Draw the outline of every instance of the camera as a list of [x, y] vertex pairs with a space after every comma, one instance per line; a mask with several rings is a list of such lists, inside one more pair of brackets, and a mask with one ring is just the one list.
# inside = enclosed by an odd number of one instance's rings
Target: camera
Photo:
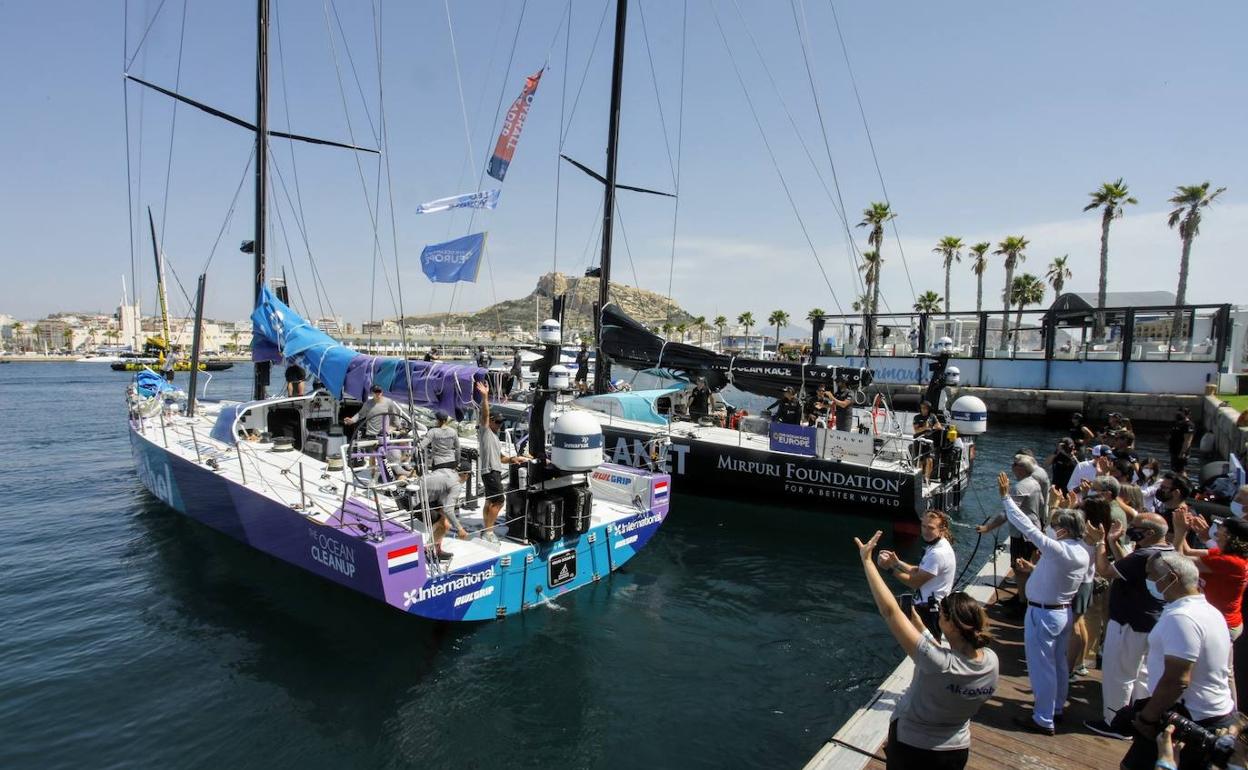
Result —
[[914, 595], [910, 593], [905, 593], [900, 596], [899, 601], [900, 608], [904, 617], [909, 618], [914, 607]]
[[1174, 728], [1172, 739], [1175, 743], [1183, 742], [1186, 751], [1199, 752], [1200, 761], [1207, 763], [1207, 767], [1226, 768], [1235, 750], [1235, 737], [1229, 734], [1219, 735], [1174, 711], [1168, 711], [1162, 718], [1162, 728], [1171, 724]]

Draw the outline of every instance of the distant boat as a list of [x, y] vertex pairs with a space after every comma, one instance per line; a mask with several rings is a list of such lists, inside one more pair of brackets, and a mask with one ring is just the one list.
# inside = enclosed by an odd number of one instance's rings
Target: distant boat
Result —
[[118, 363], [124, 360], [121, 356], [117, 355], [99, 354], [89, 354], [75, 359], [75, 363]]

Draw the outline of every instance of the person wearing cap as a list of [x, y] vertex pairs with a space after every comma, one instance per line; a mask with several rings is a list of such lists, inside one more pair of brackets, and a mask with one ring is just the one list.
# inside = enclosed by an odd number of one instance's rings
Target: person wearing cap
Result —
[[1090, 459], [1079, 462], [1072, 473], [1066, 487], [1066, 492], [1073, 492], [1079, 490], [1084, 481], [1091, 483], [1097, 476], [1107, 475], [1112, 467], [1113, 455], [1111, 448], [1104, 444], [1099, 444], [1092, 447]]
[[1059, 441], [1053, 454], [1049, 459], [1050, 477], [1052, 485], [1060, 490], [1067, 490], [1070, 479], [1078, 463], [1076, 456], [1076, 443], [1070, 438], [1064, 438]]
[[387, 425], [393, 425], [393, 419], [387, 423], [387, 418], [403, 417], [401, 409], [394, 401], [383, 395], [383, 390], [380, 385], [373, 384], [370, 391], [371, 397], [356, 414], [343, 420], [344, 424], [351, 425], [362, 423], [363, 437], [367, 438], [379, 436]]
[[790, 386], [784, 386], [782, 397], [767, 408], [772, 410], [773, 422], [795, 425], [801, 424], [801, 409], [796, 397], [795, 390]]
[[689, 398], [689, 415], [695, 421], [700, 418], [712, 416], [716, 410], [717, 399], [715, 395], [710, 389], [704, 377], [697, 377], [696, 386], [691, 392]]
[[437, 426], [428, 429], [415, 449], [420, 452], [428, 450], [428, 466], [429, 470], [454, 469], [459, 463], [461, 448], [458, 432], [447, 424], [451, 418], [444, 410], [436, 410], [435, 415]]
[[464, 485], [470, 474], [470, 467], [465, 464], [429, 471], [420, 478], [420, 484], [428, 500], [430, 515], [433, 526], [434, 547], [429, 550], [429, 556], [440, 561], [450, 561], [454, 555], [442, 547], [443, 540], [451, 525], [455, 525], [461, 539], [467, 539], [467, 533], [459, 522], [455, 512]]
[[1068, 433], [1069, 438], [1074, 444], [1076, 451], [1076, 455], [1085, 447], [1095, 443], [1095, 433], [1084, 422], [1083, 414], [1076, 412], [1071, 415], [1071, 426]]
[[839, 431], [848, 432], [852, 429], [853, 415], [853, 397], [847, 385], [844, 375], [838, 374], [835, 380], [835, 386], [830, 401], [835, 413], [835, 429]]
[[1115, 412], [1110, 412], [1107, 416], [1107, 426], [1097, 435], [1098, 443], [1106, 444], [1110, 443], [1111, 436], [1117, 431], [1123, 429], [1123, 419], [1121, 413]]
[[498, 436], [502, 421], [501, 417], [490, 411], [488, 382], [478, 382], [476, 388], [481, 397], [481, 420], [477, 429], [482, 487], [486, 500], [484, 508], [482, 538], [493, 543], [499, 542], [497, 536], [493, 530], [504, 501], [504, 489], [501, 476], [504, 465], [525, 463], [529, 458], [522, 456], [508, 456], [504, 454]]

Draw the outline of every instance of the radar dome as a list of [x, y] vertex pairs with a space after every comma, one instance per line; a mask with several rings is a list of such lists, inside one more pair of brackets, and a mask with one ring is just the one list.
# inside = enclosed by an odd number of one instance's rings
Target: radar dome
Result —
[[984, 402], [979, 397], [964, 395], [954, 401], [950, 411], [953, 422], [961, 435], [977, 435], [985, 433], [987, 429], [988, 410]]
[[551, 460], [556, 467], [567, 472], [586, 472], [598, 467], [603, 461], [603, 438], [601, 426], [597, 419], [586, 412], [579, 410], [571, 410], [561, 414], [554, 420], [552, 428], [552, 439]]

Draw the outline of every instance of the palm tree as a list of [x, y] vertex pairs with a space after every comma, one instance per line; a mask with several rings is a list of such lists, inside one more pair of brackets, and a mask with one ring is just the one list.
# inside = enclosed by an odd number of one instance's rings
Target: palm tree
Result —
[[[939, 311], [942, 299], [939, 294], [934, 291], [929, 290], [919, 295], [914, 305], [914, 310], [920, 313], [934, 313]], [[947, 303], [946, 305], [946, 312], [948, 312]]]
[[863, 295], [868, 299], [863, 311], [874, 316], [878, 308], [879, 290], [879, 277], [883, 260], [878, 250], [870, 250], [862, 253], [860, 269], [864, 272], [867, 294]]
[[724, 335], [724, 327], [728, 324], [728, 319], [722, 315], [717, 315], [711, 324], [717, 328], [721, 343], [722, 345], [722, 339]]
[[989, 264], [986, 254], [991, 247], [990, 242], [980, 242], [971, 246], [970, 250], [973, 256], [971, 264], [973, 272], [977, 275], [976, 311], [977, 317], [982, 311], [983, 281], [983, 276]]
[[813, 323], [817, 319], [827, 314], [822, 308], [816, 307], [808, 311], [805, 319]]
[[[1123, 216], [1123, 206], [1129, 204], [1137, 204], [1137, 200], [1129, 195], [1128, 189], [1121, 177], [1113, 183], [1106, 182], [1097, 190], [1090, 193], [1091, 201], [1083, 208], [1085, 212], [1098, 208], [1102, 209], [1102, 227], [1097, 306], [1098, 310], [1105, 308], [1107, 283], [1109, 231], [1112, 220]], [[1104, 321], [1104, 313], [1097, 313], [1093, 334], [1098, 339], [1103, 337]]]
[[750, 328], [755, 325], [755, 320], [751, 312], [748, 311], [741, 314], [737, 317], [737, 323], [745, 327], [745, 335], [748, 343], [748, 339]]
[[866, 312], [870, 305], [870, 294], [862, 294], [852, 302], [852, 309], [856, 312]]
[[25, 326], [22, 322], [18, 321], [11, 326], [11, 333], [14, 344], [16, 345], [19, 351], [24, 351], [25, 346], [21, 336]]
[[1175, 318], [1171, 331], [1171, 344], [1178, 339], [1180, 328], [1181, 310], [1177, 308], [1185, 304], [1187, 282], [1192, 242], [1198, 234], [1202, 218], [1201, 209], [1210, 206], [1218, 196], [1224, 192], [1227, 188], [1221, 187], [1209, 193], [1210, 182], [1206, 181], [1199, 185], [1179, 186], [1169, 202], [1177, 207], [1169, 213], [1168, 222], [1169, 227], [1178, 229], [1182, 242], [1182, 248], [1176, 302]]
[[675, 329], [679, 336], [679, 341], [684, 342], [685, 340], [685, 336], [687, 329], [687, 325], [684, 323], [682, 323], [677, 325]]
[[993, 253], [1005, 257], [1006, 277], [1003, 293], [1004, 306], [1000, 349], [1004, 350], [1008, 349], [1008, 336], [1009, 314], [1011, 306], [1014, 271], [1018, 264], [1026, 259], [1023, 252], [1029, 244], [1024, 236], [1007, 236], [998, 246]]
[[693, 319], [693, 324], [697, 329], [699, 333], [699, 346], [703, 345], [703, 338], [705, 329], [707, 324], [705, 316], [699, 315]]
[[774, 325], [776, 328], [776, 349], [779, 353], [780, 341], [780, 331], [781, 327], [787, 325], [790, 320], [790, 315], [786, 312], [782, 310], [774, 310], [769, 316], [768, 321], [769, 325]]
[[[880, 286], [879, 281], [882, 262], [881, 251], [884, 235], [884, 224], [896, 217], [888, 202], [872, 202], [868, 208], [863, 211], [863, 219], [858, 223], [858, 227], [870, 227], [867, 244], [873, 248], [875, 266], [867, 270], [868, 276], [873, 276], [870, 285], [872, 298], [870, 314], [873, 316], [878, 313]], [[873, 335], [873, 318], [872, 323], [868, 324], [868, 344], [870, 345]], [[866, 252], [862, 254], [865, 266], [868, 254], [873, 252]]]
[[960, 237], [945, 236], [938, 243], [933, 252], [941, 255], [945, 272], [945, 290], [944, 301], [945, 317], [948, 318], [950, 314], [950, 305], [951, 275], [952, 263], [961, 261], [961, 250], [964, 245]]
[[1040, 279], [1028, 272], [1014, 278], [1010, 288], [1010, 298], [1017, 306], [1017, 311], [1014, 336], [1015, 342], [1015, 350], [1017, 350], [1017, 340], [1021, 327], [1021, 321], [1024, 308], [1029, 305], [1039, 305], [1044, 301], [1045, 285]]
[[661, 325], [662, 334], [665, 339], [668, 338], [673, 328], [671, 324], [666, 322]]
[[1073, 274], [1068, 265], [1068, 254], [1053, 260], [1048, 267], [1046, 274], [1046, 278], [1055, 291], [1055, 298], [1061, 295], [1066, 281], [1072, 278]]

